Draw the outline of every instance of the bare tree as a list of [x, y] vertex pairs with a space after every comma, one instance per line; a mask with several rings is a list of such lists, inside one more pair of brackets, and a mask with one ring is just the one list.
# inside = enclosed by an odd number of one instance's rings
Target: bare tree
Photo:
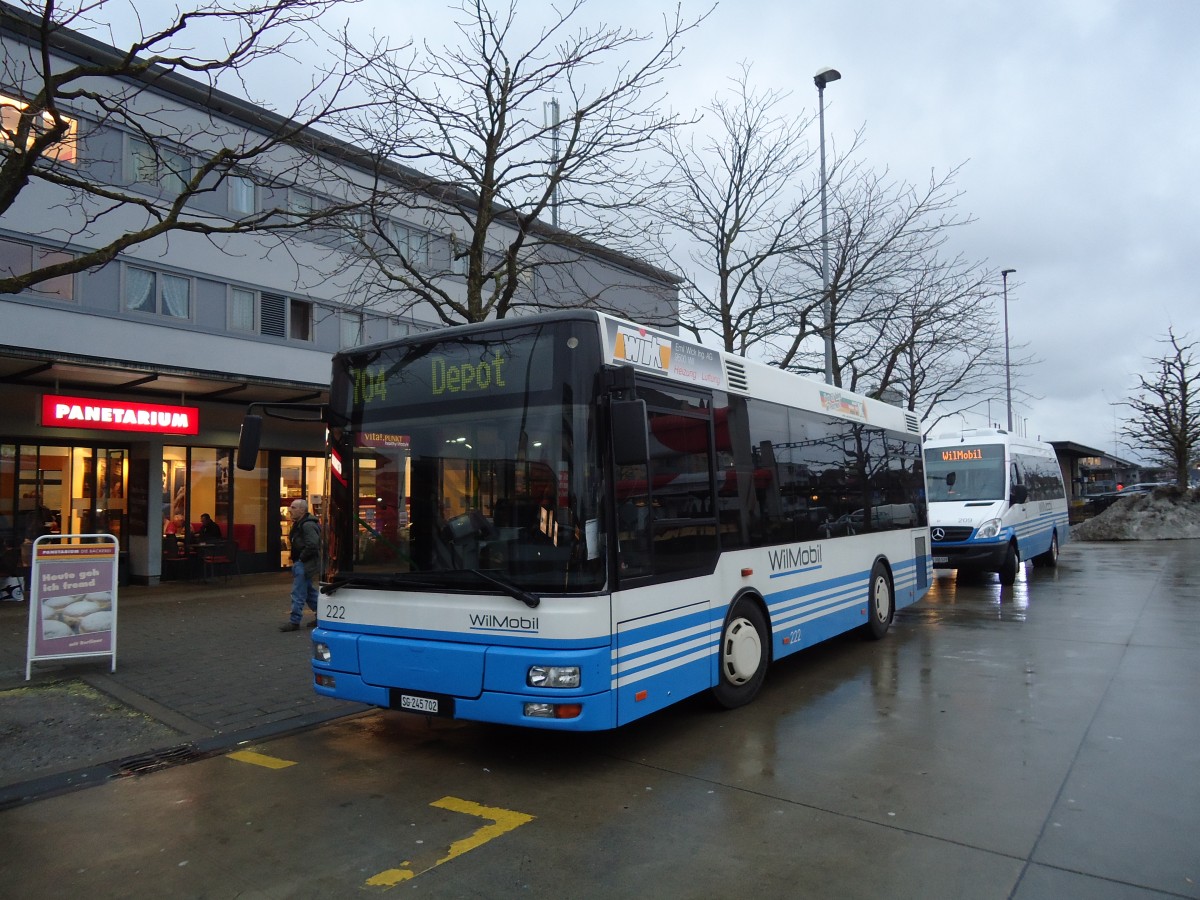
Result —
[[[355, 73], [346, 67], [316, 75], [286, 117], [257, 111], [253, 130], [230, 124], [220, 108], [204, 121], [182, 117], [152, 89], [161, 84], [201, 105], [222, 107], [238, 101], [212, 93], [221, 77], [240, 80], [246, 67], [265, 59], [289, 54], [324, 12], [349, 0], [211, 0], [175, 12], [169, 23], [119, 50], [86, 37], [83, 32], [106, 28], [100, 16], [108, 0], [80, 0], [71, 4], [22, 0], [22, 8], [0, 6], [0, 30], [21, 36], [28, 44], [28, 53], [5, 53], [2, 78], [21, 96], [0, 98], [0, 214], [20, 215], [22, 197], [32, 184], [48, 187], [37, 202], [50, 198], [65, 212], [52, 231], [41, 235], [49, 244], [72, 248], [70, 253], [45, 253], [33, 267], [0, 271], [0, 293], [16, 293], [47, 280], [104, 265], [128, 248], [176, 232], [210, 235], [284, 235], [334, 222], [361, 199], [301, 206], [286, 201], [288, 184], [320, 182], [325, 167], [312, 145], [311, 128], [352, 107], [339, 104]], [[280, 200], [236, 215], [206, 213], [206, 197], [226, 188], [229, 178], [249, 179]], [[124, 132], [135, 144], [133, 173], [86, 153], [89, 141]], [[202, 55], [184, 47], [193, 30], [217, 27], [230, 35], [219, 55]]]
[[[939, 249], [947, 242], [951, 230], [973, 221], [955, 211], [960, 194], [953, 188], [958, 167], [941, 177], [932, 176], [923, 188], [889, 180], [888, 171], [876, 172], [863, 166], [847, 168], [843, 179], [830, 179], [830, 257], [829, 304], [832, 318], [833, 384], [844, 385], [843, 370], [863, 369], [862, 355], [889, 351], [861, 335], [881, 336], [897, 314], [897, 307], [912, 285], [927, 281]], [[813, 375], [824, 371], [823, 347], [815, 347], [814, 335], [796, 331], [781, 349], [780, 365]], [[818, 304], [823, 296], [820, 249], [811, 243], [799, 254], [798, 263], [806, 273], [804, 282], [810, 306]]]
[[749, 85], [750, 66], [743, 63], [727, 97], [714, 97], [701, 124], [709, 136], [684, 140], [676, 131], [665, 136], [671, 164], [670, 189], [656, 206], [657, 214], [683, 243], [690, 261], [680, 322], [698, 338], [705, 334], [714, 336], [726, 351], [745, 355], [755, 350], [786, 321], [808, 333], [813, 304], [804, 305], [796, 293], [797, 270], [793, 259], [811, 239], [808, 231], [813, 192], [798, 187], [814, 155], [804, 139], [810, 121], [780, 112], [790, 95], [777, 91], [756, 91]]
[[1161, 356], [1149, 360], [1155, 370], [1152, 375], [1139, 375], [1138, 394], [1122, 402], [1132, 413], [1120, 431], [1130, 445], [1145, 450], [1157, 461], [1174, 470], [1176, 485], [1187, 486], [1189, 482], [1189, 470], [1200, 463], [1200, 366], [1196, 358], [1197, 343], [1176, 336], [1170, 328], [1167, 337], [1161, 342], [1169, 347]]
[[[400, 310], [426, 305], [447, 324], [504, 317], [517, 306], [536, 303], [535, 280], [566, 276], [568, 265], [604, 242], [632, 242], [649, 227], [641, 214], [653, 182], [647, 176], [644, 152], [679, 123], [658, 93], [664, 74], [677, 64], [683, 37], [703, 20], [666, 17], [662, 35], [645, 35], [626, 27], [579, 25], [587, 0], [574, 0], [552, 10], [547, 23], [523, 46], [517, 25], [515, 0], [494, 7], [484, 0], [463, 0], [454, 8], [463, 45], [436, 49], [428, 46], [401, 54], [376, 41], [371, 60], [363, 58], [360, 85], [387, 108], [357, 117], [342, 117], [341, 127], [380, 160], [380, 190], [371, 215], [358, 232], [361, 252], [373, 267], [373, 297]], [[451, 252], [440, 262], [431, 261], [423, 243], [390, 224], [399, 217], [430, 233], [450, 234]], [[603, 294], [612, 284], [577, 284], [578, 305], [604, 305]], [[412, 166], [399, 190], [383, 191], [389, 165]], [[647, 311], [662, 307], [662, 297], [648, 298]], [[355, 42], [345, 41], [345, 52], [354, 59]], [[561, 221], [571, 234], [553, 227]]]

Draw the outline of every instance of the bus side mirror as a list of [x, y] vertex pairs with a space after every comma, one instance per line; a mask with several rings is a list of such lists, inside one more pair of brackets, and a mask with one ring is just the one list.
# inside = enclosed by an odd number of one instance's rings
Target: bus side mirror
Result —
[[251, 471], [257, 467], [257, 457], [261, 441], [262, 423], [262, 417], [257, 415], [246, 415], [241, 426], [237, 454], [236, 464], [239, 469]]
[[647, 464], [649, 459], [647, 408], [644, 400], [613, 400], [610, 405], [610, 416], [614, 462], [618, 466]]
[[1027, 502], [1029, 494], [1028, 487], [1022, 484], [1012, 486], [1010, 498], [1010, 503], [1014, 505], [1019, 505]]

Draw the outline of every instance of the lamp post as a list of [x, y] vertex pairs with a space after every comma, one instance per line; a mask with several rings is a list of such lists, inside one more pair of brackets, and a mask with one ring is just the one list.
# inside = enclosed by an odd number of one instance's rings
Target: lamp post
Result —
[[823, 304], [825, 332], [824, 339], [825, 361], [825, 380], [827, 384], [834, 384], [833, 350], [834, 325], [829, 273], [827, 216], [827, 197], [824, 110], [823, 92], [826, 84], [841, 79], [840, 72], [832, 68], [825, 68], [818, 71], [814, 77], [819, 99], [821, 219]]
[[1016, 269], [1010, 268], [1001, 270], [1003, 285], [1004, 319], [1005, 349], [1005, 367], [1007, 411], [1007, 429], [1011, 434], [1013, 425], [1012, 412], [1011, 383], [1010, 354], [1008, 313], [1007, 284], [1008, 275], [1014, 273]]

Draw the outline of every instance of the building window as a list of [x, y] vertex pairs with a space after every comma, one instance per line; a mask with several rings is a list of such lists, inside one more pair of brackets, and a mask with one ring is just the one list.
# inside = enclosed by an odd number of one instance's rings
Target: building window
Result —
[[128, 162], [129, 168], [127, 174], [131, 182], [150, 185], [162, 189], [164, 193], [177, 194], [183, 191], [191, 177], [191, 165], [189, 160], [182, 155], [160, 147], [154, 147], [141, 139], [130, 138]]
[[427, 234], [419, 230], [399, 222], [391, 222], [392, 240], [398, 253], [404, 257], [410, 267], [415, 270], [425, 270], [429, 268], [430, 242]]
[[254, 183], [249, 177], [242, 175], [232, 175], [227, 178], [229, 193], [229, 204], [230, 212], [237, 215], [248, 215], [257, 211], [256, 194], [256, 187]]
[[289, 339], [307, 341], [312, 341], [312, 329], [313, 319], [311, 303], [304, 301], [292, 299], [289, 304], [289, 314], [288, 333]]
[[450, 274], [458, 276], [466, 276], [468, 267], [467, 249], [454, 234], [449, 237], [449, 268]]
[[314, 195], [291, 187], [288, 192], [288, 212], [300, 217], [309, 216], [319, 207]]
[[125, 308], [130, 311], [149, 313], [184, 319], [190, 318], [190, 279], [127, 266], [125, 273]]
[[[0, 239], [0, 277], [9, 277], [22, 275], [74, 259], [73, 254], [39, 247], [21, 242]], [[27, 290], [34, 295], [69, 300], [74, 299], [74, 275], [66, 274], [34, 284]]]
[[363, 316], [361, 312], [343, 311], [340, 317], [340, 348], [344, 349], [357, 346], [362, 342]]
[[228, 322], [230, 330], [246, 332], [255, 332], [255, 322], [256, 296], [254, 292], [237, 288], [232, 288], [230, 298]]
[[[28, 108], [28, 104], [8, 95], [0, 94], [0, 144], [14, 147], [19, 128], [22, 112]], [[75, 119], [60, 115], [58, 119], [67, 126], [63, 137], [44, 149], [42, 157], [53, 161], [74, 164], [77, 160], [77, 123]], [[48, 111], [44, 111], [33, 121], [26, 143], [26, 149], [30, 147], [37, 136], [53, 129], [55, 124], [55, 116]]]

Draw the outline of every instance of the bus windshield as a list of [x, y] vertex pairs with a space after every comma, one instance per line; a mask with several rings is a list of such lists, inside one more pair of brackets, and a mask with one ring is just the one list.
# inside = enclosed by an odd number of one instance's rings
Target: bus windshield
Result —
[[991, 501], [1005, 499], [1005, 460], [1003, 444], [983, 445], [963, 443], [957, 446], [927, 449], [925, 453], [926, 464], [925, 469], [929, 502], [962, 501]]
[[335, 358], [331, 403], [330, 580], [402, 590], [407, 582], [424, 589], [547, 593], [601, 589], [605, 578], [599, 455], [592, 421], [594, 377], [583, 377], [599, 368], [598, 334], [593, 323], [567, 321], [399, 343], [375, 352], [347, 353]]

